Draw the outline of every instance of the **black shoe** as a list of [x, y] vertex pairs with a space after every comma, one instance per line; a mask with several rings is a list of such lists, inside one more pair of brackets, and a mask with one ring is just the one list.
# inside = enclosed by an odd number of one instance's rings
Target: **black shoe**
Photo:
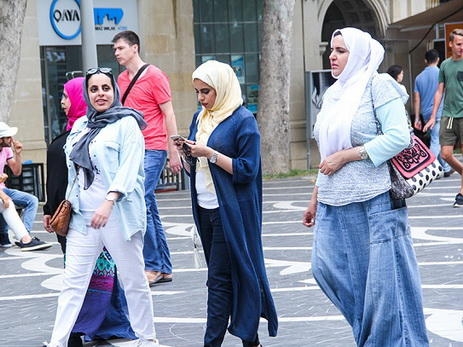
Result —
[[0, 243], [0, 248], [9, 248], [13, 246], [10, 242], [5, 242], [7, 243]]
[[453, 207], [463, 207], [463, 195], [459, 193], [458, 193], [455, 198], [455, 203], [454, 201]]
[[21, 250], [22, 251], [28, 251], [43, 250], [48, 248], [52, 246], [52, 244], [43, 242], [36, 237], [33, 237], [31, 241], [28, 243], [24, 243], [21, 241], [15, 242]]
[[448, 177], [452, 175], [455, 171], [456, 170], [452, 169], [444, 173], [444, 177]]
[[83, 342], [81, 337], [80, 334], [75, 333], [71, 333], [68, 342], [68, 347], [83, 347]]
[[8, 234], [3, 232], [0, 232], [0, 248], [9, 248], [13, 246], [10, 241], [9, 238]]

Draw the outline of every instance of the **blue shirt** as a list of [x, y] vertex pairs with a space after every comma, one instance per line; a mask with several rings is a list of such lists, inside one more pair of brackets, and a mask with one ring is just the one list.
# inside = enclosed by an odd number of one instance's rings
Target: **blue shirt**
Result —
[[[136, 121], [133, 117], [127, 116], [102, 128], [89, 147], [90, 157], [96, 157], [97, 166], [96, 173], [103, 176], [102, 182], [107, 182], [106, 193], [113, 191], [121, 194], [113, 209], [111, 218], [117, 218], [120, 229], [127, 240], [133, 235], [139, 231], [145, 232], [146, 222], [146, 207], [144, 197], [144, 139]], [[87, 117], [81, 117], [75, 123], [66, 141], [65, 150], [68, 169], [68, 187], [67, 195], [73, 207], [73, 213], [69, 227], [85, 234], [87, 230], [80, 205], [80, 190], [84, 188], [79, 185], [79, 179], [76, 180], [77, 172], [75, 164], [68, 158], [73, 146], [82, 136], [86, 131]], [[103, 204], [106, 194], [98, 194], [98, 198]], [[92, 189], [92, 184], [88, 189]]]
[[[432, 113], [434, 102], [434, 96], [438, 86], [439, 82], [438, 80], [439, 76], [439, 68], [436, 66], [428, 66], [416, 77], [415, 81], [414, 92], [419, 93], [420, 99], [420, 113], [423, 115], [424, 121], [428, 121]], [[436, 116], [436, 120], [441, 119], [443, 103], [441, 103]]]

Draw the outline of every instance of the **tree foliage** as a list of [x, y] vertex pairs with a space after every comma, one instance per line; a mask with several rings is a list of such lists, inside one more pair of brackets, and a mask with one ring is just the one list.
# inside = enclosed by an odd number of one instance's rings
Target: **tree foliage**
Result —
[[295, 0], [264, 0], [263, 6], [262, 43], [262, 48], [260, 68], [260, 83], [258, 120], [262, 138], [261, 142], [263, 170], [265, 174], [275, 174], [288, 172], [290, 168], [289, 100], [292, 28]]
[[27, 0], [0, 0], [0, 65], [0, 121], [8, 121], [14, 95], [20, 58], [21, 42], [21, 36], [26, 10]]

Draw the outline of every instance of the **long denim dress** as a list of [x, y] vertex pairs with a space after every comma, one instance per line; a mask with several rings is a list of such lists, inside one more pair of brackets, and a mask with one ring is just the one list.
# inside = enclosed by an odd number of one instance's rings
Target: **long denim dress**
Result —
[[330, 177], [320, 173], [317, 180], [318, 192], [318, 204], [315, 225], [312, 259], [312, 272], [321, 289], [341, 312], [352, 327], [354, 338], [358, 346], [396, 347], [403, 346], [428, 346], [423, 310], [420, 278], [408, 223], [408, 213], [404, 201], [392, 201], [389, 195], [390, 179], [385, 158], [381, 158], [381, 146], [385, 146], [385, 137], [377, 141], [377, 118], [385, 129], [403, 126], [405, 120], [401, 118], [401, 102], [393, 84], [376, 75], [368, 85], [362, 98], [360, 107], [352, 122], [351, 134], [353, 146], [366, 144], [371, 159], [350, 162]]

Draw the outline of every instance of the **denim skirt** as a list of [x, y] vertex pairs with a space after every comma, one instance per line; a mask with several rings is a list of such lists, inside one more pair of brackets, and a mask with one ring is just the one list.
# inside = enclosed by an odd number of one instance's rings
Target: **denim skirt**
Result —
[[312, 256], [312, 269], [313, 275], [320, 287], [332, 302], [342, 313], [352, 328], [355, 340], [358, 346], [379, 346], [383, 347], [396, 346], [428, 346], [422, 303], [422, 296], [419, 272], [408, 223], [407, 207], [394, 208], [388, 191], [364, 202], [353, 203], [343, 206], [334, 206], [318, 203], [314, 233], [314, 240]]

